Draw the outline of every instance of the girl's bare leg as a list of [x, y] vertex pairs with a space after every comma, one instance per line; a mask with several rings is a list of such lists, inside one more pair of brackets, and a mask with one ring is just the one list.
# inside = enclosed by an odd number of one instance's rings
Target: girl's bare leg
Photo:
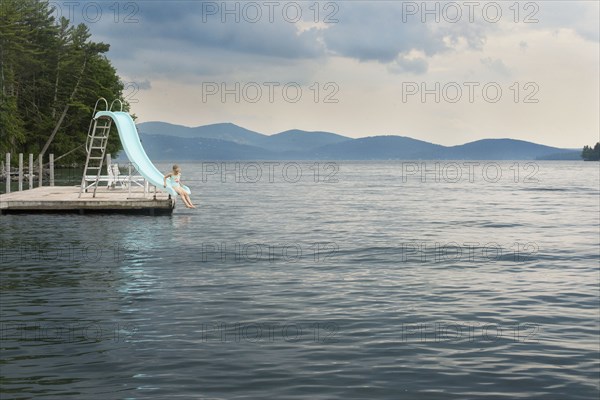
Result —
[[196, 208], [191, 201], [191, 198], [187, 194], [186, 192], [185, 198], [187, 203], [190, 208]]
[[185, 196], [187, 201], [191, 208], [196, 208], [193, 204], [189, 195], [190, 194], [185, 193]]
[[194, 207], [189, 198], [186, 194], [183, 194], [182, 197], [182, 199], [185, 203], [188, 208], [194, 208]]
[[194, 208], [193, 205], [190, 204], [187, 199], [187, 194], [183, 189], [179, 188], [176, 189], [176, 190], [179, 195], [187, 208]]
[[185, 195], [185, 194], [181, 196], [183, 201], [185, 204], [187, 208], [193, 208], [193, 207], [190, 203], [188, 199]]

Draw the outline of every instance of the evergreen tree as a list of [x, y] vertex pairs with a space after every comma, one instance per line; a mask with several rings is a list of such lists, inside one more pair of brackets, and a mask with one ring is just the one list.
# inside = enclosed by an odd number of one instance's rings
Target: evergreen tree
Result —
[[[52, 15], [53, 10], [47, 1], [33, 0], [0, 0], [0, 155], [7, 152], [16, 153], [54, 153], [60, 164], [84, 163], [85, 157], [83, 149], [93, 107], [98, 97], [104, 97], [108, 99], [122, 98], [123, 86], [114, 68], [105, 55], [109, 49], [109, 44], [92, 42], [88, 27], [82, 23], [74, 27], [64, 16], [57, 21]], [[116, 132], [112, 132], [106, 152], [117, 153], [121, 146]], [[124, 102], [125, 110], [129, 109], [128, 104]]]
[[582, 152], [581, 157], [586, 161], [600, 161], [600, 142], [597, 142], [595, 146], [593, 148], [589, 146], [585, 145]]

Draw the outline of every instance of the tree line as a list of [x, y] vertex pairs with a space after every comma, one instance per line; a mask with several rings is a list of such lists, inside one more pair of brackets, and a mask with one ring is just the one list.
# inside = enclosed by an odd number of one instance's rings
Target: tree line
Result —
[[600, 142], [597, 142], [595, 146], [593, 148], [590, 146], [584, 146], [581, 156], [585, 161], [600, 161]]
[[[31, 153], [35, 155], [53, 153], [58, 165], [84, 164], [86, 155], [84, 145], [93, 108], [98, 96], [109, 99], [122, 98], [123, 85], [106, 55], [109, 49], [109, 44], [91, 41], [91, 33], [85, 24], [73, 25], [65, 18], [56, 19], [53, 15], [53, 8], [47, 1], [35, 0], [0, 0], [0, 154], [11, 153]], [[116, 132], [111, 133], [106, 151], [115, 154], [122, 148]], [[128, 111], [129, 105], [124, 101], [124, 108]]]

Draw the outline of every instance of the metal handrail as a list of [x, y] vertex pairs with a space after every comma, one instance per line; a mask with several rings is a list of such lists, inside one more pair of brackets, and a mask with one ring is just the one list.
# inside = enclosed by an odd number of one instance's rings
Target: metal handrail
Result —
[[118, 111], [122, 112], [123, 110], [123, 104], [121, 100], [119, 99], [114, 99], [111, 103], [109, 110], [109, 111], [113, 111], [113, 106], [117, 101], [120, 105], [120, 110]]
[[88, 146], [89, 139], [91, 135], [94, 123], [96, 122], [95, 117], [98, 108], [98, 104], [102, 101], [104, 102], [105, 106], [105, 111], [109, 111], [109, 108], [108, 103], [106, 99], [102, 97], [101, 97], [96, 101], [90, 122], [87, 135], [85, 147], [86, 147], [86, 152], [89, 152], [89, 144]]
[[101, 101], [103, 101], [105, 105], [105, 111], [107, 111], [109, 110], [108, 105], [108, 103], [106, 99], [102, 97], [100, 97], [97, 101], [94, 108], [94, 116], [97, 109], [98, 103]]

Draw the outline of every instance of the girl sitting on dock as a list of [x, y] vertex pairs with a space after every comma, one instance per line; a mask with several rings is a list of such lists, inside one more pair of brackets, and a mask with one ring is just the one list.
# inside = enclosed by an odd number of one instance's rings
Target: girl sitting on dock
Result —
[[192, 203], [189, 195], [186, 191], [182, 186], [181, 179], [181, 168], [177, 165], [173, 165], [173, 171], [164, 176], [164, 186], [166, 189], [167, 181], [168, 177], [171, 181], [171, 185], [174, 190], [180, 195], [184, 203], [187, 208], [196, 208]]

